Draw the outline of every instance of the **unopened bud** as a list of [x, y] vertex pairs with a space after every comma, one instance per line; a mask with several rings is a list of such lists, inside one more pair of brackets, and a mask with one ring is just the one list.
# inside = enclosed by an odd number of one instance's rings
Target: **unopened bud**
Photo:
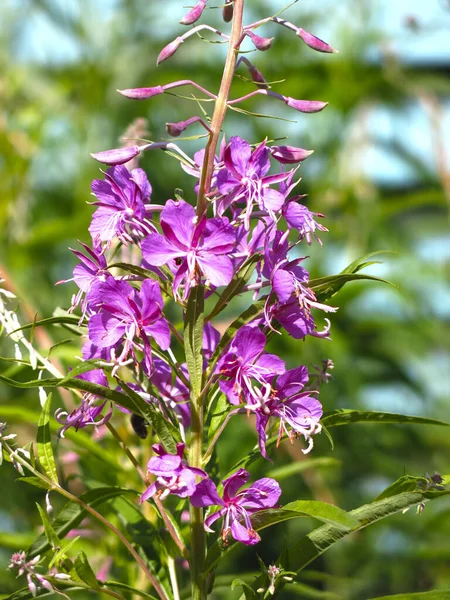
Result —
[[304, 160], [314, 152], [300, 148], [289, 146], [273, 146], [270, 150], [272, 155], [276, 160], [282, 164], [295, 164]]
[[284, 100], [287, 105], [288, 106], [300, 112], [307, 113], [312, 113], [319, 112], [327, 106], [328, 102], [315, 101], [299, 100], [289, 97], [284, 97]]
[[158, 56], [156, 64], [158, 65], [166, 60], [175, 54], [175, 53], [183, 42], [184, 41], [181, 37], [177, 37], [177, 38], [165, 46]]
[[226, 0], [225, 4], [222, 9], [222, 15], [223, 19], [226, 23], [231, 21], [233, 17], [234, 7], [232, 0]]
[[183, 18], [180, 23], [184, 25], [190, 25], [196, 22], [200, 18], [205, 7], [207, 3], [207, 0], [200, 0]]
[[114, 149], [100, 152], [96, 153], [91, 153], [91, 157], [100, 162], [112, 166], [120, 165], [124, 164], [139, 155], [140, 151], [140, 147], [136, 145], [131, 147]]
[[187, 126], [186, 122], [181, 121], [183, 122], [175, 123], [166, 123], [166, 130], [169, 135], [173, 137], [177, 137], [181, 135], [181, 133], [185, 131], [187, 127]]
[[296, 35], [302, 39], [309, 47], [317, 51], [325, 53], [338, 53], [338, 51], [333, 48], [328, 44], [319, 38], [315, 36], [301, 28], [297, 28]]
[[154, 96], [159, 95], [164, 93], [164, 89], [163, 86], [154, 86], [156, 87], [140, 88], [134, 88], [121, 90], [117, 90], [120, 94], [128, 98], [132, 99], [143, 100], [148, 99]]
[[249, 73], [253, 82], [257, 84], [259, 88], [264, 89], [269, 89], [269, 86], [261, 72], [255, 67], [252, 65], [249, 69]]
[[249, 36], [256, 49], [261, 51], [265, 51], [269, 49], [272, 45], [274, 38], [268, 38], [259, 36], [250, 31], [244, 32]]
[[425, 504], [426, 503], [422, 502], [418, 504], [417, 508], [417, 512], [416, 514], [420, 516], [423, 512], [425, 508]]

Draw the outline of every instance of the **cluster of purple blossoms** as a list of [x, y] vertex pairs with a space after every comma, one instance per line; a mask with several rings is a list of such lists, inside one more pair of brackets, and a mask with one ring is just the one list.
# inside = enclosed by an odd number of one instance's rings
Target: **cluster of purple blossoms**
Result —
[[[79, 289], [72, 302], [71, 310], [81, 307], [81, 322], [88, 327], [82, 354], [84, 360], [95, 359], [95, 369], [82, 377], [105, 388], [112, 385], [122, 392], [119, 375], [127, 369], [126, 384], [173, 425], [179, 426], [180, 435], [176, 453], [171, 455], [161, 443], [152, 445], [155, 455], [148, 461], [149, 486], [140, 499], [165, 498], [170, 494], [189, 499], [194, 507], [221, 507], [205, 519], [208, 532], [213, 521], [223, 517], [222, 536], [225, 542], [229, 535], [250, 546], [260, 540], [249, 519], [254, 512], [276, 506], [281, 493], [278, 482], [265, 478], [242, 490], [250, 475], [243, 468], [223, 481], [222, 497], [204, 469], [189, 465], [183, 457], [191, 423], [192, 397], [191, 374], [185, 363], [177, 361], [175, 346], [183, 343], [182, 332], [169, 320], [166, 305], [174, 302], [180, 306], [185, 319], [192, 290], [201, 287], [206, 297], [220, 297], [226, 287], [226, 304], [236, 295], [250, 294], [260, 309], [223, 343], [216, 327], [221, 321], [206, 316], [203, 332], [204, 387], [213, 400], [220, 394], [229, 401], [229, 416], [241, 414], [253, 415], [261, 455], [268, 459], [268, 435], [275, 433], [275, 441], [304, 437], [306, 454], [313, 448], [313, 436], [321, 432], [322, 407], [305, 365], [287, 371], [284, 360], [266, 351], [269, 334], [283, 332], [299, 340], [309, 336], [329, 338], [330, 321], [320, 331], [316, 324], [316, 311], [333, 312], [334, 308], [318, 302], [297, 249], [304, 240], [308, 245], [327, 229], [319, 222], [324, 215], [310, 211], [302, 202], [304, 196], [295, 194], [297, 170], [312, 151], [285, 145], [271, 145], [265, 140], [254, 145], [235, 135], [227, 141], [223, 136], [217, 156], [207, 148], [197, 152], [192, 159], [172, 142], [149, 143], [100, 152], [92, 156], [109, 167], [92, 185], [95, 209], [89, 229], [93, 243], [73, 251], [79, 260], [72, 277]], [[184, 170], [197, 179], [193, 187], [199, 198], [197, 208], [179, 197], [154, 204], [151, 186], [143, 169], [135, 168], [141, 152], [156, 148], [169, 149], [180, 158]], [[58, 411], [62, 437], [67, 429], [104, 424], [111, 418], [111, 409], [104, 415], [105, 403], [93, 394], [85, 394], [79, 407], [70, 414]], [[246, 65], [257, 89], [241, 98], [226, 101], [229, 107], [258, 94], [281, 100], [289, 107], [304, 113], [318, 112], [326, 106], [324, 102], [293, 99], [270, 90], [259, 70], [244, 56], [237, 63]], [[248, 38], [257, 50], [266, 51], [274, 40], [257, 35], [253, 30], [269, 21], [294, 31], [309, 47], [321, 52], [334, 52], [330, 46], [302, 29], [276, 16], [244, 27], [242, 39]], [[124, 97], [145, 100], [181, 86], [191, 85], [211, 99], [218, 97], [193, 81], [185, 80], [153, 87], [122, 90]], [[198, 115], [178, 123], [167, 123], [168, 134], [177, 137], [189, 127], [201, 123], [212, 140], [213, 131]], [[166, 46], [158, 56], [158, 64], [171, 57], [192, 34], [208, 26], [199, 24]], [[193, 25], [203, 13], [208, 0], [199, 0], [180, 23]], [[232, 18], [233, 3], [227, 1], [222, 12], [226, 22]], [[253, 271], [240, 286], [239, 278], [251, 265]]]

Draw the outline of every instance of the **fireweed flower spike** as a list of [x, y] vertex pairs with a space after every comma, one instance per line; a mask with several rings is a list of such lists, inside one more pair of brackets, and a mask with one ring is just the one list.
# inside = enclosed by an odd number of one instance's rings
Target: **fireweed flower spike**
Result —
[[278, 501], [281, 494], [281, 490], [278, 482], [270, 478], [264, 478], [257, 481], [248, 488], [239, 491], [241, 487], [247, 483], [250, 475], [246, 470], [240, 469], [223, 482], [223, 499], [218, 495], [216, 486], [211, 479], [206, 479], [198, 484], [194, 493], [189, 499], [194, 506], [201, 508], [214, 505], [223, 507], [211, 514], [205, 519], [205, 530], [213, 532], [210, 527], [219, 518], [223, 517], [222, 534], [222, 539], [225, 545], [230, 535], [236, 540], [248, 545], [254, 545], [260, 541], [260, 537], [252, 526], [250, 515], [260, 510], [274, 507]]
[[173, 494], [183, 498], [190, 497], [195, 492], [197, 484], [197, 478], [203, 478], [207, 477], [206, 472], [201, 469], [188, 466], [186, 461], [182, 457], [186, 445], [182, 443], [177, 443], [177, 452], [175, 455], [167, 453], [159, 443], [152, 446], [152, 447], [157, 456], [152, 457], [147, 464], [147, 470], [151, 473], [157, 476], [156, 481], [150, 485], [141, 497], [141, 503], [151, 498], [156, 495], [160, 500], [164, 500], [169, 494]]

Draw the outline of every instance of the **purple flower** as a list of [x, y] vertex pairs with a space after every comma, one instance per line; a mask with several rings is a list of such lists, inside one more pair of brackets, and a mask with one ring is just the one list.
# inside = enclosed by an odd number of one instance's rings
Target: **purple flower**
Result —
[[71, 249], [81, 262], [75, 266], [72, 279], [58, 282], [57, 283], [65, 283], [71, 281], [75, 282], [79, 288], [78, 293], [72, 297], [72, 305], [68, 312], [71, 312], [81, 303], [82, 312], [84, 317], [87, 309], [87, 304], [86, 299], [82, 297], [89, 293], [93, 285], [97, 282], [105, 280], [112, 275], [107, 269], [107, 262], [102, 252], [102, 248], [100, 244], [94, 244], [92, 249], [84, 243], [80, 242], [85, 249], [86, 255], [77, 250]]
[[210, 525], [223, 516], [222, 535], [223, 543], [227, 543], [230, 532], [234, 539], [248, 545], [254, 545], [260, 541], [260, 537], [252, 527], [250, 515], [260, 510], [274, 507], [281, 494], [280, 486], [274, 479], [264, 478], [255, 482], [251, 487], [238, 491], [249, 480], [249, 474], [245, 469], [240, 469], [224, 481], [223, 499], [218, 495], [216, 486], [210, 479], [206, 479], [199, 483], [190, 500], [195, 507], [204, 507], [214, 505], [221, 506], [220, 510], [209, 515], [205, 521], [205, 529], [211, 533]]
[[326, 232], [328, 229], [316, 221], [314, 217], [324, 218], [324, 215], [320, 213], [313, 213], [305, 206], [296, 202], [297, 197], [295, 198], [291, 198], [283, 207], [282, 213], [285, 218], [289, 228], [293, 228], [298, 230], [300, 240], [305, 239], [310, 246], [312, 234], [321, 245], [322, 245], [320, 238], [316, 235], [316, 230]]
[[289, 173], [285, 173], [269, 176], [267, 174], [270, 168], [269, 151], [264, 141], [252, 152], [250, 145], [239, 137], [232, 137], [224, 152], [224, 160], [225, 166], [217, 173], [217, 184], [218, 190], [224, 197], [217, 202], [217, 214], [222, 214], [231, 204], [240, 201], [246, 201], [245, 222], [246, 229], [250, 229], [250, 220], [253, 204], [257, 204], [262, 210], [266, 210], [273, 219], [275, 213], [280, 212], [284, 203], [284, 195], [269, 186], [289, 178]]
[[[320, 402], [311, 395], [318, 391], [301, 391], [308, 380], [308, 373], [306, 367], [302, 366], [288, 371], [278, 377], [275, 384], [271, 381], [262, 386], [259, 405], [249, 404], [247, 408], [256, 412], [256, 427], [259, 438], [259, 446], [263, 457], [268, 458], [265, 447], [266, 441], [266, 435], [265, 431], [271, 417], [279, 418], [278, 439], [278, 444], [285, 432], [292, 441], [293, 436], [303, 435], [308, 444], [308, 448], [301, 450], [306, 454], [312, 449], [313, 445], [312, 435], [319, 433], [322, 428], [319, 422], [322, 415], [322, 407]], [[288, 426], [292, 429], [289, 432]]]
[[[99, 351], [106, 348], [111, 350], [111, 360], [116, 360], [115, 353], [118, 345], [123, 342], [123, 349], [117, 360], [118, 365], [124, 364], [131, 352], [135, 359], [134, 348], [141, 350], [144, 354], [144, 362], [149, 374], [152, 369], [151, 347], [149, 337], [153, 338], [162, 350], [167, 350], [170, 344], [170, 330], [166, 319], [162, 317], [163, 300], [158, 282], [151, 280], [144, 280], [140, 292], [126, 282], [108, 278], [106, 282], [101, 283], [93, 289], [87, 299], [97, 312], [90, 318], [88, 326], [89, 338]], [[137, 337], [142, 341], [135, 341]]]
[[147, 470], [157, 476], [156, 481], [150, 485], [142, 495], [140, 502], [143, 502], [157, 494], [160, 500], [164, 500], [169, 494], [174, 494], [182, 498], [192, 496], [196, 488], [196, 481], [197, 477], [207, 477], [206, 472], [198, 468], [190, 467], [187, 464], [182, 458], [185, 446], [183, 443], [177, 443], [177, 453], [174, 455], [167, 453], [160, 444], [156, 444], [151, 447], [158, 456], [151, 457], [147, 464]]
[[184, 283], [184, 299], [188, 294], [191, 286], [199, 283], [200, 275], [204, 275], [209, 283], [216, 287], [227, 285], [231, 280], [234, 273], [232, 260], [228, 255], [234, 248], [236, 241], [234, 229], [230, 226], [227, 218], [202, 219], [197, 224], [194, 207], [183, 201], [176, 202], [169, 200], [161, 213], [160, 223], [164, 234], [150, 233], [142, 243], [142, 251], [145, 261], [152, 266], [159, 266], [172, 262], [175, 274], [173, 286], [174, 292], [178, 297], [178, 287]]
[[[265, 317], [266, 323], [270, 323], [271, 319], [275, 318], [289, 334], [295, 339], [302, 339], [309, 335], [329, 339], [330, 327], [329, 319], [325, 319], [327, 324], [323, 331], [315, 331], [315, 323], [310, 311], [305, 303], [301, 305], [298, 298], [294, 296], [285, 303], [277, 303], [271, 306], [267, 311]], [[327, 309], [336, 310], [335, 308], [327, 306]], [[308, 289], [312, 294], [312, 291]]]
[[26, 551], [20, 551], [15, 553], [11, 556], [10, 563], [8, 566], [9, 569], [16, 569], [19, 575], [17, 576], [26, 575], [27, 583], [29, 589], [33, 597], [36, 597], [37, 593], [44, 590], [54, 593], [55, 589], [47, 579], [35, 570], [41, 559], [39, 555], [28, 561], [27, 562]]
[[115, 236], [125, 244], [133, 241], [137, 237], [143, 237], [155, 228], [149, 220], [151, 216], [147, 211], [144, 202], [150, 198], [152, 188], [143, 169], [133, 169], [130, 173], [124, 165], [118, 165], [108, 169], [103, 180], [93, 180], [92, 185], [92, 191], [97, 200], [92, 203], [99, 207], [94, 214], [89, 228], [94, 244], [101, 242], [111, 242]]
[[268, 380], [276, 375], [282, 374], [285, 370], [285, 363], [275, 355], [263, 353], [266, 342], [266, 337], [257, 327], [245, 326], [238, 331], [228, 351], [219, 361], [217, 373], [221, 376], [230, 379], [218, 381], [220, 388], [231, 403], [237, 405], [244, 402], [250, 405], [254, 400], [255, 404], [259, 400], [253, 388], [252, 379], [261, 382]]
[[[112, 406], [111, 404], [105, 417], [101, 415], [103, 408], [105, 407], [106, 401], [97, 406], [94, 405], [98, 398], [95, 394], [84, 393], [80, 406], [69, 413], [61, 409], [57, 409], [55, 413], [55, 419], [64, 426], [58, 430], [58, 437], [64, 438], [64, 434], [70, 427], [74, 427], [76, 431], [89, 425], [93, 425], [98, 427], [108, 422], [112, 415]], [[108, 387], [108, 382], [106, 377], [102, 371], [96, 369], [75, 377], [106, 387]], [[100, 420], [95, 420], [100, 416]]]

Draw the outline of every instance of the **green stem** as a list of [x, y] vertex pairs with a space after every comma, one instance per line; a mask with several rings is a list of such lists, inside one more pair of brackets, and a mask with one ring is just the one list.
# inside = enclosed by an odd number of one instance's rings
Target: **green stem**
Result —
[[199, 188], [197, 204], [197, 214], [199, 218], [207, 211], [207, 195], [210, 190], [214, 166], [214, 160], [217, 146], [223, 122], [225, 117], [230, 90], [235, 68], [239, 47], [242, 41], [243, 31], [242, 24], [243, 16], [244, 0], [234, 0], [234, 8], [232, 28], [227, 55], [220, 88], [215, 105], [210, 127], [211, 131], [206, 147]]

